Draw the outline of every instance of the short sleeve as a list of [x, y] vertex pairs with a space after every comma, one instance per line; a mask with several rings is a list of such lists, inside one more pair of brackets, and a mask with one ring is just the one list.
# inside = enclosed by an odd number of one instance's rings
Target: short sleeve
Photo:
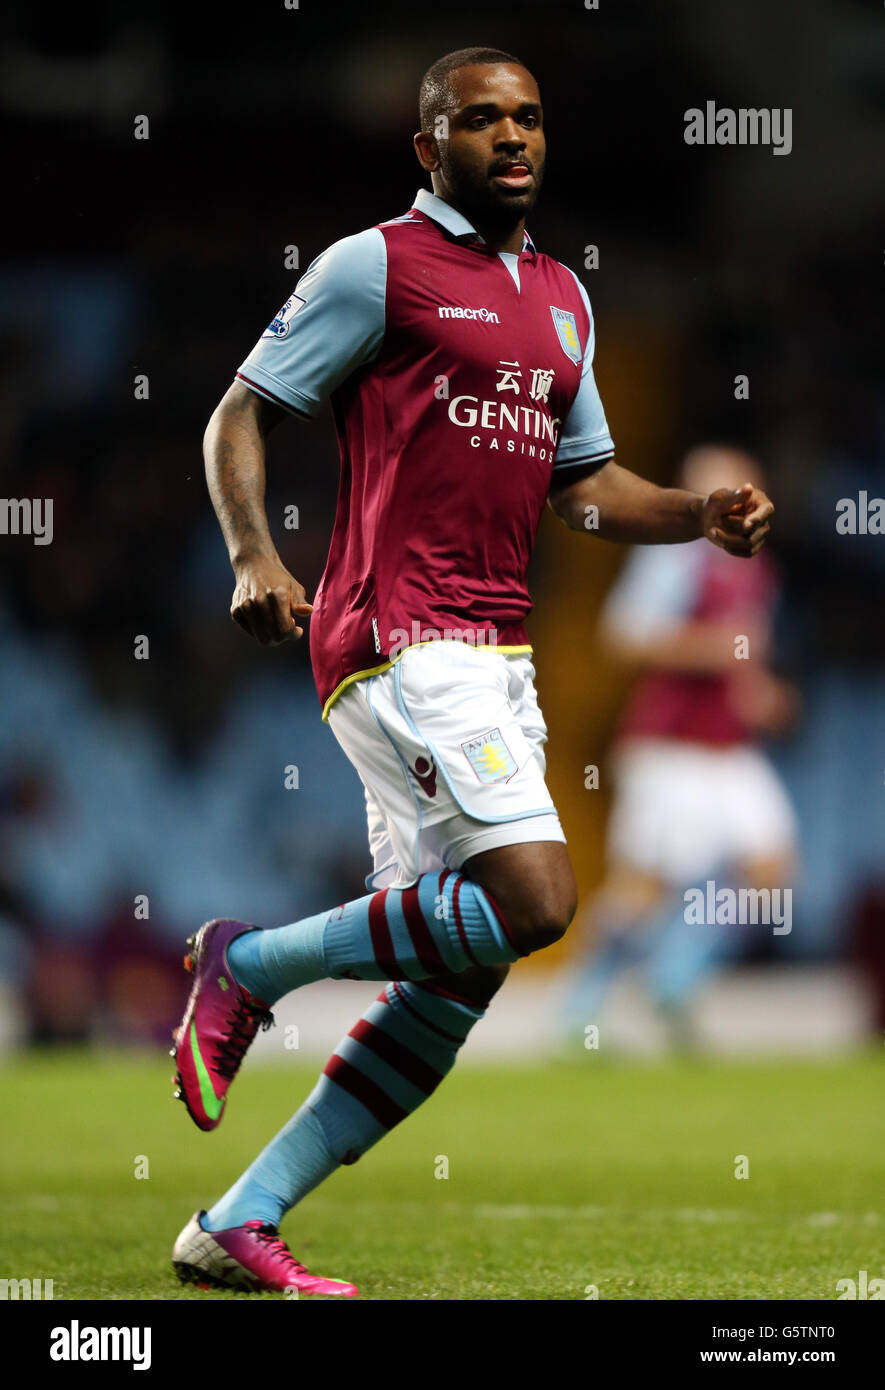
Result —
[[237, 371], [237, 378], [259, 394], [300, 415], [315, 416], [329, 396], [350, 374], [376, 357], [384, 337], [387, 262], [384, 235], [378, 228], [371, 228], [334, 243], [317, 257], [298, 281], [293, 292]]
[[553, 486], [567, 483], [572, 479], [593, 471], [614, 455], [615, 449], [596, 384], [592, 366], [595, 346], [594, 322], [588, 296], [578, 277], [570, 270], [583, 300], [589, 320], [589, 332], [583, 355], [581, 381], [574, 401], [561, 429], [551, 480]]

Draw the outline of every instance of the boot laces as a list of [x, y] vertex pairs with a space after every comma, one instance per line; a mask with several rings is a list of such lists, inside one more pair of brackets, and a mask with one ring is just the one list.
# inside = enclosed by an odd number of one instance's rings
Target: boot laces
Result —
[[267, 1246], [269, 1252], [296, 1271], [307, 1272], [304, 1265], [296, 1259], [286, 1244], [280, 1236], [277, 1229], [268, 1223], [264, 1223], [255, 1230], [256, 1238], [263, 1244]]
[[227, 1080], [232, 1080], [235, 1075], [244, 1054], [258, 1030], [267, 1031], [275, 1022], [272, 1012], [267, 1009], [256, 1008], [241, 997], [237, 1002], [227, 1036], [218, 1046], [215, 1058], [215, 1067], [219, 1074]]

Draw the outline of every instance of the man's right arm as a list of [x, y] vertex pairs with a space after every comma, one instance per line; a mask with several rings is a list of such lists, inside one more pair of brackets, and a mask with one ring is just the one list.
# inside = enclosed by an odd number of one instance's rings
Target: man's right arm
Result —
[[264, 646], [303, 636], [303, 630], [295, 621], [313, 611], [302, 585], [284, 568], [270, 534], [265, 507], [265, 442], [268, 433], [287, 413], [240, 382], [234, 382], [215, 410], [205, 432], [203, 444], [206, 476], [211, 499], [225, 539], [236, 582], [231, 608], [231, 618]]
[[226, 542], [237, 583], [230, 612], [236, 622], [265, 646], [304, 634], [296, 619], [312, 612], [303, 588], [283, 566], [270, 535], [265, 508], [265, 441], [267, 433], [287, 413], [308, 421], [318, 415], [324, 403], [349, 375], [375, 358], [384, 338], [387, 260], [385, 239], [379, 229], [371, 228], [334, 243], [311, 263], [292, 293], [240, 367], [235, 381], [215, 411], [205, 433], [204, 452], [209, 490]]

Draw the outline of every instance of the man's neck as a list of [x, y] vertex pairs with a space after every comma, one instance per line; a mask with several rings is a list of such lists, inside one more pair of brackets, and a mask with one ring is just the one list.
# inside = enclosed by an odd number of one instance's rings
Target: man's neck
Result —
[[450, 195], [434, 188], [435, 196], [446, 202], [465, 217], [482, 237], [491, 251], [519, 254], [523, 250], [524, 239], [525, 217], [520, 217], [517, 222], [492, 220], [484, 218], [458, 202]]

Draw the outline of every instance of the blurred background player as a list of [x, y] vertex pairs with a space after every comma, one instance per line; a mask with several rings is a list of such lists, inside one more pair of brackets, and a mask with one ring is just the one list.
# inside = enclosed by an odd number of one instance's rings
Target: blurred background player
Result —
[[[679, 547], [634, 548], [606, 601], [601, 618], [601, 638], [614, 655], [640, 671], [619, 723], [611, 763], [616, 789], [609, 823], [605, 877], [581, 923], [585, 955], [569, 983], [562, 1016], [569, 1032], [595, 1021], [612, 986], [629, 968], [642, 964], [645, 989], [676, 1040], [693, 1040], [689, 1006], [698, 988], [719, 966], [741, 954], [748, 941], [746, 927], [685, 922], [685, 892], [714, 880], [717, 887], [771, 889], [791, 886], [796, 863], [796, 822], [788, 794], [758, 742], [788, 731], [797, 716], [797, 692], [770, 669], [771, 629], [779, 589], [774, 563], [767, 552], [749, 567], [718, 548], [696, 542]], [[679, 485], [702, 492], [751, 480], [757, 488], [765, 485], [758, 461], [736, 449], [705, 444], [689, 452], [680, 468]]]

